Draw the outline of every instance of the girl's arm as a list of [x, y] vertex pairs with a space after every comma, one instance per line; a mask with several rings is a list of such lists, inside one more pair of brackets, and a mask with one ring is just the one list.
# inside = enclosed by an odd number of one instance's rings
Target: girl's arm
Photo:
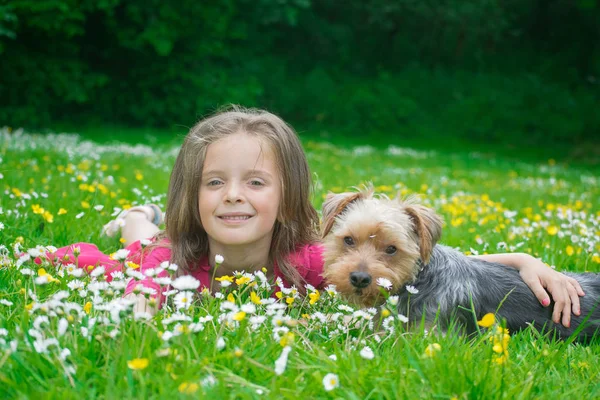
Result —
[[548, 293], [550, 293], [555, 303], [552, 319], [556, 323], [560, 323], [562, 313], [562, 324], [566, 327], [570, 327], [571, 311], [578, 316], [580, 315], [580, 307], [579, 296], [585, 295], [578, 281], [552, 269], [547, 266], [540, 260], [526, 253], [508, 253], [504, 254], [497, 254], [470, 256], [489, 262], [500, 263], [514, 268], [518, 270], [524, 282], [528, 285], [542, 305], [545, 307], [550, 304], [550, 299]]

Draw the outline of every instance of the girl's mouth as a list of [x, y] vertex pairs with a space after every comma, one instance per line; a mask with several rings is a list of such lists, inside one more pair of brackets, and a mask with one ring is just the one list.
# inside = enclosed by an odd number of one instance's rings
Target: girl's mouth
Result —
[[244, 214], [224, 214], [226, 215], [222, 215], [218, 216], [219, 219], [225, 222], [237, 223], [246, 221], [253, 217], [252, 215]]

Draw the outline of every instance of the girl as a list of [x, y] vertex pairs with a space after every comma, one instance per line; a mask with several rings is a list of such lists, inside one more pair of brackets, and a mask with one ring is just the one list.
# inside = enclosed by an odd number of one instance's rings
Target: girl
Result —
[[[199, 289], [212, 287], [211, 276], [229, 275], [236, 270], [254, 271], [265, 267], [269, 277], [281, 277], [286, 285], [295, 284], [300, 290], [307, 283], [319, 288], [325, 286], [321, 274], [323, 265], [322, 248], [317, 242], [318, 215], [310, 202], [311, 180], [305, 155], [295, 131], [278, 117], [265, 111], [233, 107], [202, 120], [191, 129], [182, 146], [171, 175], [167, 201], [167, 224], [164, 233], [157, 228], [163, 217], [158, 207], [151, 205], [132, 208], [104, 228], [107, 233], [114, 234], [122, 226], [122, 235], [131, 253], [139, 253], [142, 248], [140, 240], [154, 236], [154, 242], [135, 260], [141, 262], [141, 272], [156, 267], [165, 260], [177, 264], [179, 274], [190, 274], [201, 282]], [[502, 263], [516, 268], [544, 306], [551, 304], [546, 289], [551, 293], [556, 303], [553, 318], [558, 323], [561, 317], [565, 326], [569, 325], [571, 310], [579, 316], [579, 295], [584, 295], [577, 281], [546, 267], [542, 262], [527, 254], [479, 255], [484, 260]], [[135, 310], [154, 313], [163, 300], [160, 286], [151, 278], [146, 278], [141, 285], [156, 291], [156, 299], [134, 293], [139, 282], [130, 282], [125, 295], [137, 300]], [[93, 246], [80, 244], [79, 266], [115, 265]], [[213, 275], [216, 255], [221, 255], [224, 259]]]

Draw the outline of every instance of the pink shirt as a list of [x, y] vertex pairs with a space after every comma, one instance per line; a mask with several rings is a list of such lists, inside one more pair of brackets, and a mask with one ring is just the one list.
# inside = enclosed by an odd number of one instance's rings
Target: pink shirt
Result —
[[[84, 243], [78, 243], [60, 248], [53, 255], [47, 254], [48, 258], [64, 265], [77, 262], [77, 266], [84, 269], [88, 273], [98, 266], [104, 266], [106, 278], [109, 283], [112, 279], [111, 273], [118, 271], [123, 271], [122, 262], [113, 260], [110, 256], [100, 251], [95, 244]], [[289, 255], [289, 260], [297, 269], [299, 273], [306, 282], [319, 289], [324, 287], [323, 268], [323, 249], [322, 245], [316, 243], [303, 246], [297, 251]], [[164, 261], [170, 261], [171, 255], [171, 249], [163, 247], [156, 247], [141, 258], [141, 242], [136, 241], [125, 248], [130, 251], [127, 260], [139, 264], [141, 273], [149, 269], [156, 268]], [[201, 282], [199, 290], [210, 287], [211, 278], [210, 273], [210, 268], [207, 257], [200, 260], [190, 274]], [[160, 305], [164, 301], [163, 288], [150, 277], [138, 281], [131, 279], [126, 288], [125, 294], [131, 293], [137, 285], [141, 284], [146, 287], [156, 290], [158, 300]], [[280, 277], [288, 287], [289, 284], [276, 264], [274, 270], [275, 278]], [[156, 276], [165, 277], [170, 276], [166, 270]], [[74, 248], [79, 248], [80, 254], [75, 259]], [[35, 260], [39, 264], [42, 260]]]

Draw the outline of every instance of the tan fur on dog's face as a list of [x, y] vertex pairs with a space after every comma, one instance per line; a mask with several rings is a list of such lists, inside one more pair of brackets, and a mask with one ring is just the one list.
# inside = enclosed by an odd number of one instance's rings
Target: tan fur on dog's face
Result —
[[[377, 283], [377, 278], [385, 278], [392, 282], [391, 293], [395, 292], [414, 279], [418, 271], [417, 262], [420, 258], [427, 260], [441, 232], [441, 219], [432, 211], [414, 203], [391, 200], [386, 197], [374, 198], [371, 190], [358, 193], [352, 193], [329, 196], [324, 206], [324, 259], [325, 263], [324, 276], [328, 283], [336, 285], [337, 290], [349, 301], [364, 307], [370, 307], [382, 302], [384, 298], [381, 293], [382, 288]], [[371, 283], [360, 290], [352, 284], [350, 279], [352, 272], [362, 272], [370, 275]]]

